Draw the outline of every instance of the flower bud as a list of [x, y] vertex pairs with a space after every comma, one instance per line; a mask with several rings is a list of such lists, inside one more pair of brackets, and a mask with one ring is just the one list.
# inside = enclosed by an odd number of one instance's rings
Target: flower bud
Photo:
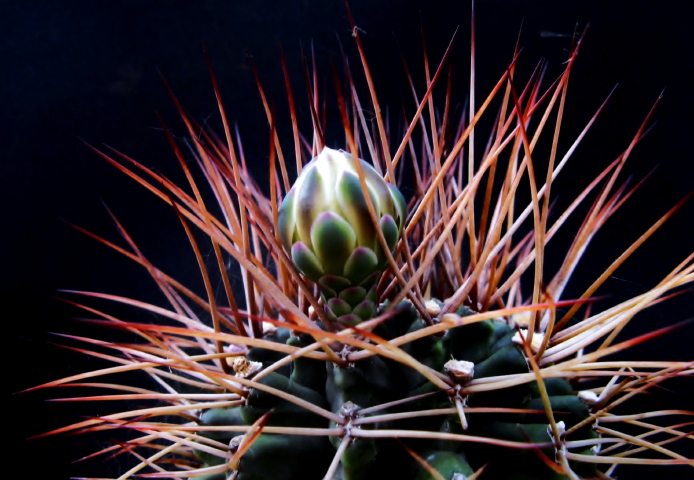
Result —
[[[347, 152], [326, 148], [306, 165], [280, 206], [278, 220], [279, 235], [285, 249], [290, 255], [296, 268], [307, 278], [318, 283], [325, 299], [338, 298], [343, 302], [334, 302], [337, 310], [344, 313], [346, 304], [352, 306], [349, 315], [360, 317], [372, 314], [375, 305], [374, 287], [387, 263], [387, 258], [378, 239], [378, 235], [369, 213], [367, 201], [371, 202], [381, 231], [391, 252], [395, 249], [406, 217], [406, 205], [403, 196], [395, 186], [387, 183], [373, 167], [362, 159], [358, 159], [366, 180], [367, 196], [362, 190], [354, 157]], [[367, 300], [372, 304], [370, 308], [361, 304]]]

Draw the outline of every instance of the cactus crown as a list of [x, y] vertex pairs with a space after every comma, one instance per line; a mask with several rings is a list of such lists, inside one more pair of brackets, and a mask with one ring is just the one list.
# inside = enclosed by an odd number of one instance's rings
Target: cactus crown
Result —
[[[577, 299], [564, 299], [564, 289], [584, 251], [602, 225], [621, 207], [625, 189], [617, 185], [620, 167], [631, 152], [631, 146], [557, 218], [549, 216], [549, 191], [585, 131], [563, 157], [558, 157], [557, 141], [570, 72], [582, 41], [576, 41], [559, 80], [546, 89], [534, 74], [522, 90], [510, 79], [513, 63], [465, 125], [452, 129], [447, 117], [427, 114], [433, 88], [449, 58], [445, 53], [402, 140], [391, 146], [375, 91], [369, 91], [380, 135], [373, 135], [347, 114], [369, 100], [359, 97], [348, 75], [346, 98], [340, 81], [335, 83], [348, 152], [327, 149], [316, 112], [311, 146], [295, 136], [299, 175], [293, 187], [273, 128], [269, 200], [250, 178], [233, 140], [225, 146], [199, 128], [181, 109], [195, 146], [195, 154], [224, 215], [216, 219], [206, 207], [191, 174], [194, 197], [128, 157], [116, 158], [94, 151], [175, 207], [201, 266], [208, 297], [200, 297], [150, 263], [117, 224], [133, 252], [92, 235], [146, 267], [170, 303], [164, 308], [106, 294], [81, 293], [150, 310], [173, 324], [140, 324], [124, 321], [84, 305], [110, 327], [131, 330], [143, 340], [137, 345], [82, 340], [115, 353], [106, 357], [121, 365], [52, 382], [44, 386], [69, 385], [125, 369], [145, 371], [161, 389], [157, 391], [111, 383], [117, 394], [98, 399], [160, 399], [164, 406], [120, 412], [80, 422], [50, 433], [126, 428], [141, 435], [126, 445], [103, 449], [102, 455], [121, 448], [136, 453], [138, 462], [122, 478], [140, 476], [217, 480], [368, 479], [384, 477], [457, 480], [477, 478], [539, 479], [611, 477], [612, 465], [692, 463], [664, 444], [686, 435], [683, 429], [613, 414], [613, 407], [673, 376], [691, 374], [690, 362], [608, 362], [603, 357], [648, 339], [641, 337], [616, 343], [616, 336], [634, 315], [694, 280], [691, 256], [652, 289], [604, 311], [586, 309], [583, 319], [576, 314], [626, 257], [621, 257]], [[573, 211], [599, 185], [603, 186], [557, 271], [550, 276], [544, 270], [544, 248]], [[501, 101], [498, 119], [481, 162], [470, 161], [471, 132], [494, 98]], [[209, 237], [225, 287], [226, 298], [216, 298], [191, 224]], [[546, 173], [533, 166], [533, 150], [540, 135], [552, 136], [554, 144]], [[408, 158], [416, 190], [407, 203], [393, 183]], [[245, 289], [235, 297], [225, 265], [225, 254], [239, 262]], [[529, 183], [531, 203], [516, 206], [516, 192]], [[637, 435], [621, 432], [620, 425], [630, 423], [646, 430]], [[352, 21], [353, 33], [369, 78], [358, 30]], [[640, 419], [692, 412], [645, 412]], [[648, 436], [663, 432], [671, 437], [657, 444]], [[648, 117], [633, 138], [636, 144], [647, 125]], [[372, 164], [359, 158], [370, 151]], [[406, 156], [421, 149], [421, 159]]]

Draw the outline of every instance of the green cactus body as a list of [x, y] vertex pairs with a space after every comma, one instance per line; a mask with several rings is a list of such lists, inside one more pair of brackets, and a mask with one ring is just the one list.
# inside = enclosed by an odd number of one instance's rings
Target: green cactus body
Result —
[[318, 437], [306, 436], [298, 438], [293, 435], [283, 435], [261, 434], [244, 455], [240, 462], [237, 480], [265, 480], [269, 479], [288, 480], [303, 478], [321, 478], [321, 473], [325, 471], [331, 457], [330, 452], [331, 448], [325, 437]]
[[[397, 362], [373, 356], [344, 367], [304, 358], [293, 361], [291, 374], [269, 373], [259, 383], [291, 394], [342, 416], [350, 403], [358, 410], [427, 392], [436, 392], [437, 388], [422, 376]], [[444, 362], [453, 355], [476, 360], [474, 379], [530, 372], [521, 347], [510, 341], [513, 330], [499, 319], [452, 328], [444, 335], [426, 337], [411, 344], [405, 350], [430, 367], [442, 371]], [[463, 478], [482, 466], [490, 462], [490, 473], [505, 478], [532, 478], [540, 480], [562, 478], [540, 460], [533, 449], [511, 450], [489, 445], [452, 441], [429, 441], [409, 439], [402, 440], [445, 478]], [[465, 431], [456, 412], [445, 415], [414, 417], [394, 421], [367, 423], [357, 428], [413, 430], [473, 435], [519, 442], [551, 443], [547, 416], [543, 413], [468, 414], [469, 427]], [[316, 469], [314, 474], [300, 467], [300, 463], [313, 461], [318, 452], [328, 457], [340, 446], [343, 437], [303, 437], [263, 434], [239, 466], [239, 478], [321, 479], [326, 469]], [[428, 479], [432, 476], [413, 458], [398, 456], [400, 460], [393, 464], [394, 452], [403, 448], [390, 439], [357, 438], [346, 447], [334, 479], [339, 480], [370, 480], [393, 474], [406, 478]], [[207, 411], [201, 416], [200, 425], [240, 424], [251, 425], [265, 413], [271, 412], [266, 425], [317, 428], [326, 427], [327, 420], [300, 407], [261, 390], [251, 388], [245, 406]], [[544, 411], [537, 384], [532, 383], [471, 395], [467, 400], [467, 406], [515, 408]], [[589, 416], [588, 410], [565, 379], [547, 379], [545, 384], [556, 419], [569, 428]], [[409, 304], [403, 303], [400, 313], [378, 326], [381, 333], [419, 330], [426, 327]], [[451, 400], [442, 392], [402, 406], [381, 410], [377, 414], [452, 408]], [[301, 335], [288, 337], [287, 344], [301, 348], [311, 343], [311, 338]], [[226, 442], [238, 434], [214, 432], [205, 436]], [[594, 438], [594, 432], [588, 427], [579, 430], [572, 439]], [[594, 465], [582, 463], [577, 469], [587, 475], [596, 470]], [[207, 466], [217, 464], [204, 454], [198, 453]], [[553, 448], [543, 448], [541, 452], [549, 458], [554, 458]], [[494, 462], [496, 456], [504, 456], [505, 462]], [[409, 322], [409, 328], [402, 327], [402, 322]]]
[[[326, 378], [327, 376], [325, 362], [299, 357], [294, 360], [291, 364], [290, 380], [298, 384], [316, 391], [317, 392], [325, 392]], [[299, 336], [292, 336], [287, 339], [286, 343], [291, 346], [302, 348], [312, 344], [313, 340], [307, 335], [301, 335]]]
[[[424, 457], [425, 461], [446, 479], [453, 479], [454, 475], [458, 474], [464, 478], [474, 473], [467, 460], [464, 454], [445, 451], [438, 451]], [[435, 480], [432, 474], [421, 467], [419, 474], [415, 478], [418, 480]]]

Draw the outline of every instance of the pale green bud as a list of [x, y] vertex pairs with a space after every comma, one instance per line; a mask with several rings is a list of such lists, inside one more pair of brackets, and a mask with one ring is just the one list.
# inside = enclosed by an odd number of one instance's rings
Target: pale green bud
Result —
[[378, 279], [387, 262], [367, 207], [367, 196], [372, 204], [381, 230], [392, 253], [400, 235], [406, 215], [406, 206], [403, 196], [395, 186], [387, 183], [370, 164], [358, 158], [365, 177], [368, 195], [363, 194], [354, 158], [348, 152], [326, 148], [306, 165], [280, 206], [278, 224], [279, 234], [284, 247], [290, 254], [297, 269], [310, 280], [318, 282], [326, 297], [336, 297], [342, 292], [360, 285], [368, 291]]

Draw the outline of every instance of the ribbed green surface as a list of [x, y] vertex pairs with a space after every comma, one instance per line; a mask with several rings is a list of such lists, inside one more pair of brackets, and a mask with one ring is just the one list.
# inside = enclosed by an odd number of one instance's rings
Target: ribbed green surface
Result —
[[[421, 375], [403, 364], [378, 356], [372, 356], [343, 368], [325, 362], [303, 358], [294, 360], [289, 368], [264, 376], [260, 383], [290, 394], [338, 414], [347, 401], [364, 408], [439, 390]], [[509, 388], [469, 395], [466, 407], [499, 407], [537, 410], [543, 413], [467, 413], [469, 428], [464, 431], [457, 414], [415, 417], [386, 423], [369, 423], [359, 427], [366, 429], [400, 429], [455, 433], [522, 442], [551, 443], [547, 419], [537, 385], [525, 384]], [[490, 320], [452, 329], [444, 335], [425, 337], [400, 347], [406, 352], [433, 369], [443, 372], [443, 365], [452, 358], [475, 362], [475, 379], [530, 371], [524, 355], [511, 339], [515, 331], [500, 320]], [[448, 480], [458, 473], [466, 476], [487, 463], [485, 477], [499, 479], [550, 479], [565, 478], [545, 465], [540, 455], [554, 462], [556, 456], [552, 447], [540, 450], [503, 448], [482, 443], [402, 438], [404, 443]], [[323, 478], [342, 438], [269, 434], [263, 433], [240, 461], [238, 479], [308, 480]], [[239, 432], [204, 432], [204, 426], [235, 425], [250, 425], [267, 412], [271, 412], [267, 425], [318, 428], [332, 427], [327, 419], [260, 389], [251, 389], [244, 406], [206, 410], [200, 417], [200, 434], [226, 444]], [[347, 447], [335, 477], [339, 480], [366, 480], [390, 477], [422, 480], [434, 478], [398, 442], [390, 438], [369, 439], [359, 438]], [[567, 429], [589, 416], [588, 410], [574, 393], [570, 384], [565, 379], [549, 379], [545, 383], [556, 421], [563, 421]], [[410, 304], [404, 301], [399, 313], [376, 328], [373, 333], [388, 339], [423, 328], [424, 324]], [[373, 415], [454, 407], [445, 391], [386, 410], [380, 410]], [[286, 329], [277, 329], [268, 339], [298, 347], [314, 343], [310, 336], [291, 336]], [[249, 357], [267, 365], [283, 355], [275, 352], [253, 348]], [[575, 472], [587, 479], [595, 475], [595, 464], [572, 463]], [[570, 435], [570, 440], [594, 438], [595, 434], [589, 425]], [[217, 465], [225, 460], [206, 453], [196, 452], [204, 466]]]

